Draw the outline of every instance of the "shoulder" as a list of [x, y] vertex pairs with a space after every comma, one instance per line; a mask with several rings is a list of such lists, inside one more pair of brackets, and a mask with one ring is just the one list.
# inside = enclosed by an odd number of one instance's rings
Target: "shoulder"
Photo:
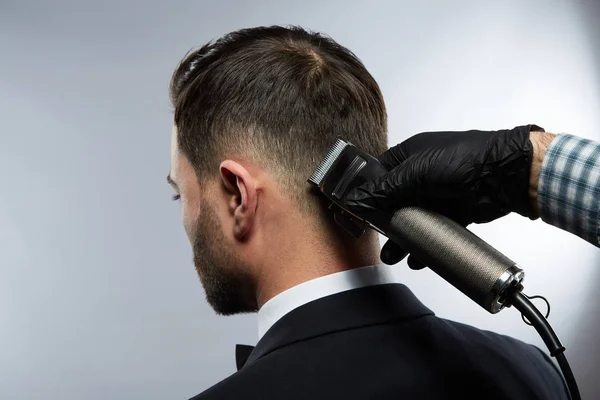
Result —
[[450, 336], [448, 338], [460, 343], [468, 344], [470, 348], [475, 348], [481, 351], [488, 351], [496, 353], [499, 355], [505, 355], [511, 358], [517, 354], [520, 354], [547, 362], [540, 349], [533, 345], [524, 342], [515, 338], [490, 331], [483, 330], [469, 325], [454, 321], [438, 318], [437, 323], [440, 331]]
[[[556, 394], [564, 390], [562, 379], [548, 357], [538, 348], [513, 338], [486, 331], [467, 325], [430, 316], [410, 321], [393, 321], [383, 324], [332, 333], [300, 341], [275, 349], [194, 398], [194, 400], [219, 399], [277, 399], [334, 398], [335, 393], [345, 393], [345, 398], [368, 398], [373, 389], [383, 393], [413, 393], [415, 398], [443, 398], [440, 389], [453, 390], [457, 394], [471, 393], [480, 394], [492, 387], [507, 394], [504, 398], [521, 398], [517, 394], [529, 393], [529, 398], [557, 398]], [[377, 388], [363, 383], [370, 376], [378, 382]]]
[[469, 347], [458, 350], [467, 354], [474, 354], [478, 356], [493, 359], [494, 363], [488, 364], [489, 367], [507, 368], [521, 370], [525, 375], [543, 382], [560, 390], [564, 389], [563, 380], [557, 368], [548, 355], [542, 349], [512, 337], [489, 331], [482, 330], [468, 325], [438, 318], [439, 323], [444, 325], [446, 329], [457, 342]]

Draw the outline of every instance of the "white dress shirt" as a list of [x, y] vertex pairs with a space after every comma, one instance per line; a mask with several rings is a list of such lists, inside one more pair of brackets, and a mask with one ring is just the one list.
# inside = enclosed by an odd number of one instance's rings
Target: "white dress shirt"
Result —
[[300, 284], [282, 292], [269, 300], [258, 310], [258, 340], [262, 337], [278, 320], [291, 311], [310, 302], [327, 296], [354, 289], [371, 286], [393, 283], [398, 283], [392, 271], [393, 266], [389, 266], [382, 264], [377, 264], [335, 273], [314, 279]]

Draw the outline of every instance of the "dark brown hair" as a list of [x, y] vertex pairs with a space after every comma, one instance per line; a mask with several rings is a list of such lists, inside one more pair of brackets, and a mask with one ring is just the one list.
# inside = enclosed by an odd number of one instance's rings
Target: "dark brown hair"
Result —
[[175, 109], [175, 123], [179, 131], [178, 144], [180, 149], [193, 165], [200, 180], [217, 175], [220, 162], [226, 157], [238, 156], [249, 158], [268, 170], [304, 211], [314, 211], [315, 201], [307, 180], [338, 136], [375, 156], [387, 149], [387, 118], [383, 98], [376, 82], [358, 58], [350, 51], [326, 36], [296, 27], [271, 26], [238, 30], [204, 46], [186, 56], [173, 74], [170, 89], [171, 100]]

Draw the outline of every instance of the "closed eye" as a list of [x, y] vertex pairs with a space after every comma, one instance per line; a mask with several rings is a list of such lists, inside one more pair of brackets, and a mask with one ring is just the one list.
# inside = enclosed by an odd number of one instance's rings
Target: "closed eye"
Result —
[[178, 201], [180, 198], [180, 194], [176, 194], [172, 196], [172, 200], [174, 201]]

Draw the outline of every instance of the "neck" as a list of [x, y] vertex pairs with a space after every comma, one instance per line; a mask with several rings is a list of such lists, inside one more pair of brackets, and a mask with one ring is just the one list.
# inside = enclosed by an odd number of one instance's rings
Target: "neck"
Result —
[[[265, 240], [259, 254], [263, 255], [256, 277], [256, 300], [259, 308], [271, 298], [288, 289], [307, 281], [338, 272], [369, 265], [380, 263], [379, 254], [379, 244], [377, 234], [372, 231], [367, 232], [359, 239], [355, 239], [330, 227], [320, 234], [315, 234], [314, 230], [306, 229], [306, 223], [288, 223], [286, 227], [278, 227], [272, 235], [264, 235], [270, 240]], [[287, 232], [283, 236], [280, 232]]]

